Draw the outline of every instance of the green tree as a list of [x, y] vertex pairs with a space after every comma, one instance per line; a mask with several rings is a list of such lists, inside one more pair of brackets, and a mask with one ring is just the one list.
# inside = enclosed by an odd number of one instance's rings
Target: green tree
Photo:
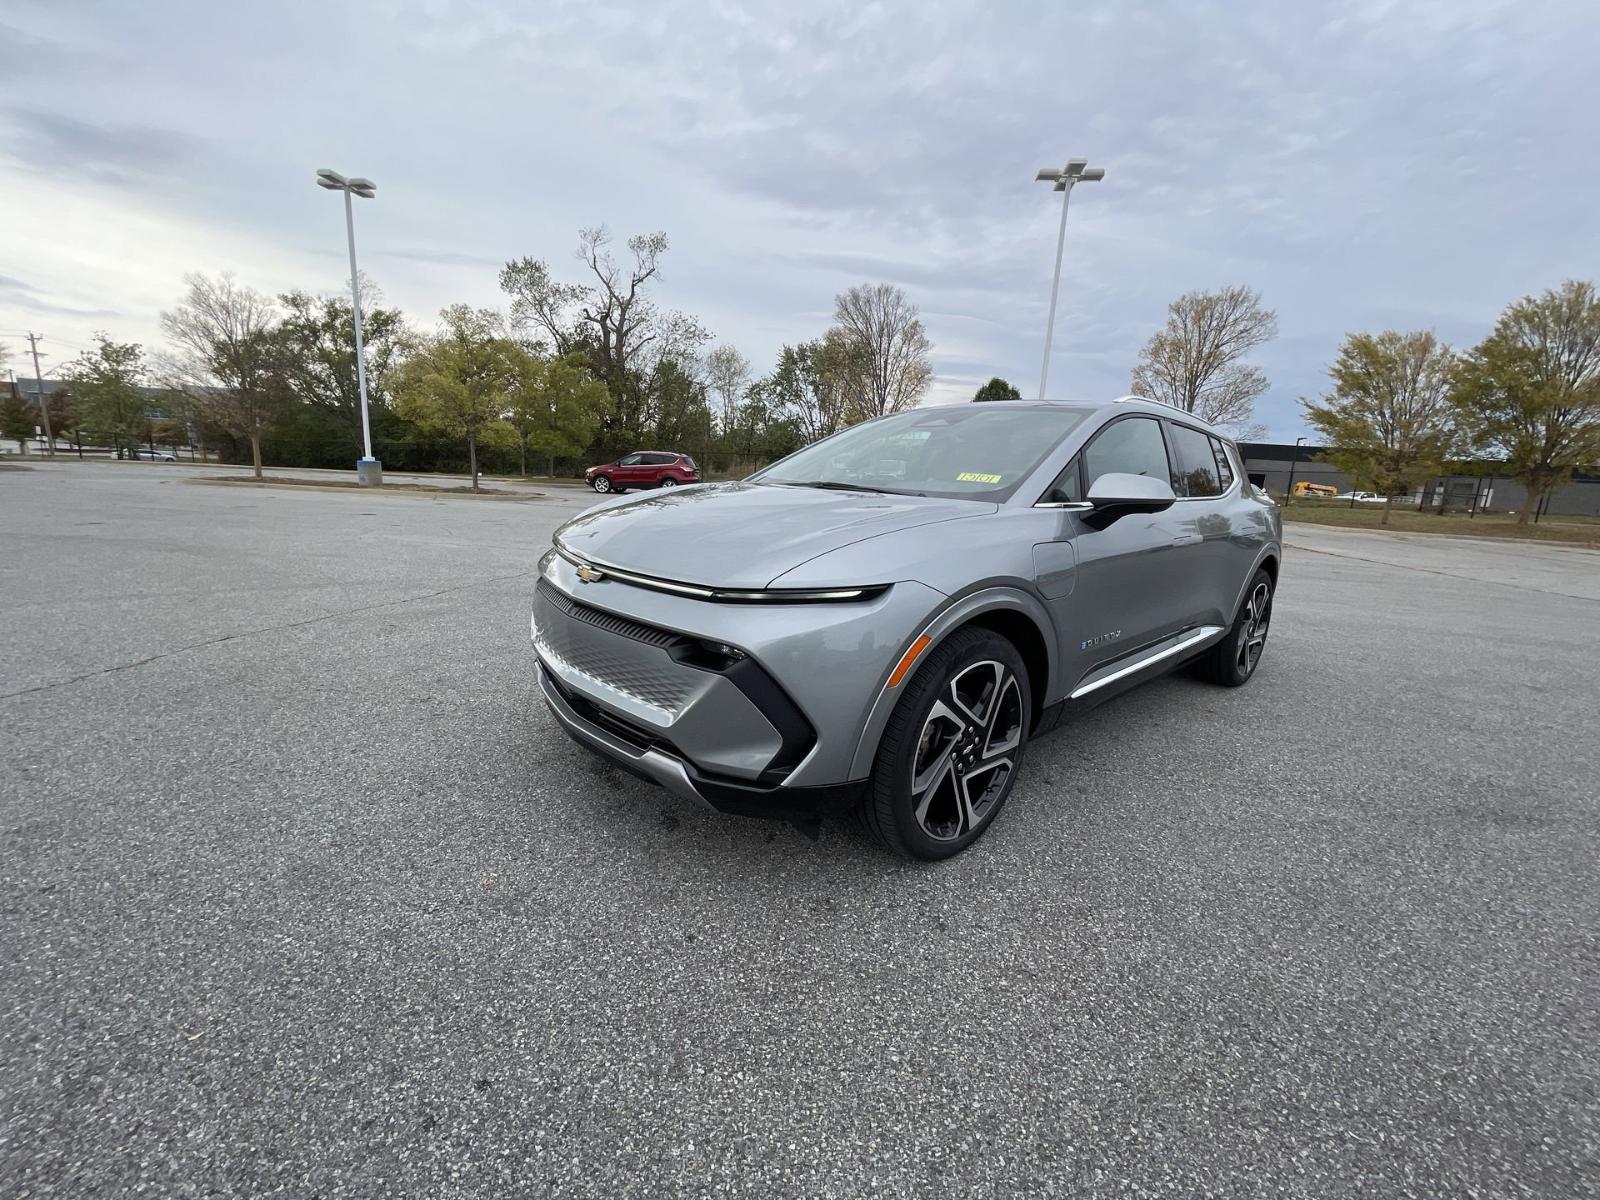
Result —
[[973, 398], [973, 402], [1014, 401], [1022, 399], [1020, 391], [1002, 378], [994, 377], [978, 389]]
[[261, 442], [292, 401], [286, 372], [287, 348], [277, 328], [277, 314], [270, 300], [224, 274], [215, 280], [196, 273], [185, 277], [187, 292], [177, 307], [161, 314], [162, 328], [179, 351], [170, 382], [184, 391], [203, 419], [231, 435], [249, 440], [255, 477], [262, 478]]
[[[352, 303], [347, 299], [313, 296], [301, 290], [279, 296], [284, 313], [279, 329], [286, 345], [285, 368], [287, 382], [295, 396], [326, 415], [351, 447], [361, 447], [360, 388], [354, 349], [354, 323]], [[375, 408], [389, 405], [388, 382], [391, 371], [399, 361], [406, 330], [400, 311], [380, 306], [376, 292], [362, 277], [362, 326], [369, 406]]]
[[731, 424], [724, 436], [725, 451], [735, 462], [745, 466], [759, 466], [786, 456], [803, 446], [804, 440], [792, 416], [785, 415], [784, 405], [778, 397], [772, 379], [759, 380], [747, 389], [745, 401], [736, 410]]
[[504, 337], [503, 320], [494, 311], [457, 304], [441, 310], [441, 330], [423, 339], [417, 350], [396, 372], [393, 389], [396, 411], [423, 429], [466, 439], [473, 491], [479, 491], [478, 445], [492, 425], [500, 424], [509, 404], [513, 375], [512, 359], [518, 348]]
[[1260, 369], [1243, 361], [1244, 357], [1277, 336], [1276, 314], [1262, 306], [1260, 294], [1244, 286], [1232, 286], [1213, 292], [1196, 291], [1185, 294], [1169, 305], [1166, 325], [1148, 340], [1132, 373], [1132, 392], [1196, 415], [1207, 422], [1239, 430], [1244, 437], [1256, 432], [1258, 427], [1246, 428], [1253, 415], [1255, 400], [1269, 388], [1267, 377]]
[[1377, 334], [1349, 334], [1329, 372], [1333, 390], [1320, 402], [1301, 399], [1307, 421], [1330, 446], [1324, 457], [1341, 469], [1370, 484], [1386, 498], [1381, 523], [1388, 525], [1393, 498], [1438, 473], [1456, 448], [1457, 437], [1450, 391], [1457, 356], [1429, 331], [1403, 333], [1388, 331]]
[[1525, 487], [1525, 500], [1517, 521], [1528, 523], [1546, 491], [1568, 478], [1575, 467], [1600, 462], [1600, 299], [1592, 282], [1568, 281], [1557, 288], [1513, 302], [1501, 315], [1490, 335], [1473, 350], [1459, 370], [1453, 396], [1462, 422], [1475, 449], [1504, 457], [1507, 468]]
[[661, 449], [692, 449], [699, 454], [710, 440], [713, 424], [710, 404], [705, 383], [699, 379], [689, 365], [676, 359], [668, 358], [657, 361], [648, 381], [649, 408], [646, 414], [648, 439]]
[[0, 433], [17, 441], [20, 454], [27, 455], [27, 440], [34, 437], [39, 421], [37, 406], [23, 396], [17, 388], [8, 386], [0, 400]]
[[837, 330], [824, 338], [782, 348], [776, 368], [759, 386], [763, 402], [774, 418], [790, 422], [805, 444], [821, 439], [861, 419], [866, 406], [864, 400], [866, 372], [864, 357], [858, 344]]
[[78, 414], [77, 424], [97, 437], [110, 440], [117, 449], [138, 444], [143, 434], [148, 416], [148, 405], [143, 387], [146, 370], [142, 346], [132, 343], [116, 343], [103, 334], [96, 334], [94, 348], [67, 366], [63, 373], [75, 397]]
[[559, 358], [541, 359], [523, 347], [512, 346], [508, 352], [509, 374], [506, 421], [514, 432], [520, 451], [521, 473], [526, 476], [528, 450], [544, 456], [547, 476], [554, 476], [554, 458], [582, 456], [611, 406], [605, 386], [590, 374], [583, 353], [575, 353]]

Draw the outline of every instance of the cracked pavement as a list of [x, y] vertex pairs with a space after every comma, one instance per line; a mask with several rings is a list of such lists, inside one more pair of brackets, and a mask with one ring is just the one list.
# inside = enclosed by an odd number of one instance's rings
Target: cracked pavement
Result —
[[788, 827], [704, 814], [609, 768], [568, 742], [538, 703], [526, 640], [532, 563], [581, 494], [522, 503], [196, 486], [153, 463], [0, 467], [0, 606], [11, 634], [0, 669], [0, 1188], [5, 1196], [1418, 1196], [1589, 1196], [1600, 1192], [1600, 835], [1596, 824], [1600, 674], [1595, 562], [1581, 553], [1433, 541], [1418, 550], [1358, 536], [1290, 550], [1262, 670], [1239, 692], [1174, 677], [1132, 692], [1030, 747], [1025, 775], [996, 827], [966, 855], [938, 867], [900, 863], [832, 824], [815, 844]]

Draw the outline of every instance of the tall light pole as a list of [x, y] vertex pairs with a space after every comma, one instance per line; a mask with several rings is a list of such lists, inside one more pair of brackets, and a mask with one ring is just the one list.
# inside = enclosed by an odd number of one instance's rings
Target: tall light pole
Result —
[[1045, 399], [1062, 259], [1068, 207], [1072, 187], [1079, 181], [1098, 181], [1104, 178], [1104, 168], [1087, 168], [1087, 159], [1075, 158], [1069, 160], [1063, 169], [1043, 168], [1037, 173], [1036, 180], [1054, 183], [1054, 190], [1064, 194], [1056, 257], [1039, 392], [1039, 400]]
[[355, 351], [360, 399], [364, 456], [357, 464], [358, 482], [363, 485], [381, 485], [381, 463], [373, 457], [370, 429], [362, 331], [361, 302], [354, 240], [352, 195], [368, 198], [375, 198], [375, 184], [364, 178], [349, 179], [330, 169], [317, 170], [317, 184], [325, 189], [343, 192], [347, 229], [353, 312]]

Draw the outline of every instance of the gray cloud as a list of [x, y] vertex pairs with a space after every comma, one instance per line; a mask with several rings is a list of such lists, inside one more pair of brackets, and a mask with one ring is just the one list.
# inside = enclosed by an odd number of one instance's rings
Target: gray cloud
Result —
[[[183, 4], [99, 7], [17, 0], [29, 11], [14, 20], [51, 54], [48, 93], [30, 87], [24, 109], [0, 113], [0, 145], [22, 163], [93, 184], [72, 193], [78, 235], [60, 228], [52, 192], [0, 193], [0, 261], [26, 279], [73, 280], [72, 294], [35, 297], [65, 307], [88, 294], [130, 314], [118, 336], [149, 339], [182, 271], [230, 266], [266, 290], [325, 284], [343, 247], [339, 216], [308, 174], [326, 164], [379, 179], [380, 197], [357, 216], [361, 261], [393, 301], [422, 318], [452, 300], [497, 304], [496, 269], [505, 259], [533, 253], [569, 275], [575, 229], [591, 223], [671, 233], [661, 302], [695, 312], [759, 364], [787, 342], [819, 335], [838, 289], [870, 278], [899, 282], [925, 313], [944, 397], [998, 373], [1030, 392], [1039, 364], [1060, 198], [1031, 181], [1037, 167], [1085, 153], [1109, 173], [1072, 197], [1052, 378], [1076, 395], [1121, 393], [1137, 350], [1181, 291], [1239, 282], [1261, 289], [1284, 333], [1259, 356], [1274, 384], [1258, 415], [1283, 436], [1300, 432], [1296, 397], [1317, 392], [1347, 330], [1432, 327], [1457, 344], [1474, 342], [1512, 298], [1600, 268], [1599, 160], [1584, 154], [1599, 105], [1600, 8], [1477, 0], [1293, 4], [1255, 0], [1220, 6], [823, 0], [788, 6], [552, 0], [534, 12], [515, 0], [357, 0], [333, 19], [315, 6], [210, 6], [202, 23]], [[162, 236], [86, 256], [77, 242], [124, 219], [123, 195]], [[205, 186], [161, 188], [179, 170]]]
[[53, 302], [36, 288], [14, 277], [0, 275], [0, 303], [37, 313], [55, 316], [90, 319], [115, 317], [119, 314], [113, 309], [65, 305]]
[[35, 108], [18, 107], [5, 114], [12, 130], [7, 141], [10, 152], [25, 166], [54, 175], [84, 177], [98, 182], [119, 184], [157, 179], [195, 159], [201, 148], [201, 138], [172, 129], [89, 121]]

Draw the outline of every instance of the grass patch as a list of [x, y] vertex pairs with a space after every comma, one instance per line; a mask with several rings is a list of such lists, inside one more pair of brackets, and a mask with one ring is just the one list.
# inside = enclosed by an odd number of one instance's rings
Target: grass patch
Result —
[[242, 486], [280, 486], [309, 488], [316, 490], [357, 490], [366, 492], [474, 496], [508, 500], [532, 500], [544, 498], [543, 493], [505, 490], [481, 487], [475, 492], [469, 485], [455, 485], [451, 486], [419, 483], [385, 483], [376, 487], [365, 487], [355, 480], [311, 479], [267, 475], [259, 480], [251, 476], [203, 476], [194, 482]]
[[1537, 524], [1519, 525], [1514, 514], [1492, 513], [1442, 515], [1396, 508], [1391, 511], [1388, 527], [1381, 525], [1382, 505], [1358, 503], [1352, 508], [1347, 501], [1320, 501], [1296, 497], [1290, 505], [1281, 509], [1284, 521], [1404, 533], [1440, 534], [1569, 543], [1600, 548], [1600, 519], [1582, 516], [1545, 515]]

